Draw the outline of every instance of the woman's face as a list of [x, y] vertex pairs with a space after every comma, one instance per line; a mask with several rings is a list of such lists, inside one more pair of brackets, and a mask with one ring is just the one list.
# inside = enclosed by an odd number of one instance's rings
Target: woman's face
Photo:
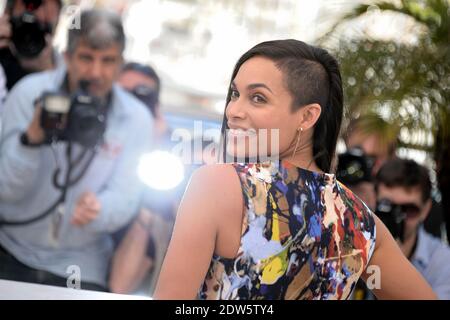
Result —
[[298, 126], [298, 112], [291, 112], [293, 98], [285, 86], [283, 74], [270, 59], [256, 56], [248, 60], [242, 65], [231, 86], [231, 99], [226, 109], [229, 130], [227, 130], [227, 155], [240, 157], [255, 157], [257, 152], [260, 156], [276, 156], [285, 154], [294, 149]]

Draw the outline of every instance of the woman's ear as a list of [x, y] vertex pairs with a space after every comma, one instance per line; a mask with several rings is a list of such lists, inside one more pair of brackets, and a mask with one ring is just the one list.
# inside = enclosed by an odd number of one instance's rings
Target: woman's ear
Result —
[[321, 114], [321, 107], [319, 104], [315, 103], [314, 104], [310, 104], [303, 107], [299, 109], [300, 115], [300, 122], [298, 127], [300, 127], [304, 129], [302, 130], [307, 130], [311, 128], [315, 125], [319, 118]]

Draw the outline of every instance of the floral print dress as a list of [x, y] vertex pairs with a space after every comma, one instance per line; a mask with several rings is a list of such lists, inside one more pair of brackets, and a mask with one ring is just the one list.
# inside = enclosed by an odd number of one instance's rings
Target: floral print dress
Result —
[[376, 231], [372, 211], [348, 189], [336, 180], [334, 175], [317, 173], [296, 167], [284, 161], [261, 164], [233, 164], [241, 182], [245, 206], [240, 247], [235, 258], [231, 259], [214, 255], [198, 297], [204, 299], [348, 299], [359, 278], [367, 266], [375, 247]]

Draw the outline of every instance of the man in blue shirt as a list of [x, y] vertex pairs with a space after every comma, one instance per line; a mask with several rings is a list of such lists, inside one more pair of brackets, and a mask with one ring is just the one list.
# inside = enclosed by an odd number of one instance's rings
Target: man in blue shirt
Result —
[[[153, 125], [150, 113], [140, 101], [114, 83], [122, 67], [125, 38], [120, 18], [114, 14], [97, 9], [81, 13], [79, 27], [69, 29], [67, 51], [65, 55], [67, 68], [30, 75], [16, 85], [7, 98], [2, 113], [3, 126], [0, 138], [0, 278], [19, 281], [26, 281], [61, 286], [81, 284], [81, 289], [106, 290], [108, 268], [113, 248], [111, 233], [126, 225], [136, 213], [143, 188], [137, 176], [137, 168], [140, 156], [150, 148], [149, 133]], [[84, 173], [74, 172], [80, 178], [67, 189], [64, 200], [47, 215], [31, 224], [12, 226], [11, 222], [31, 219], [48, 210], [59, 196], [61, 192], [53, 180], [53, 174], [59, 170], [59, 176], [64, 177], [70, 167], [67, 163], [67, 142], [61, 141], [53, 145], [45, 144], [46, 133], [41, 126], [41, 108], [34, 103], [47, 91], [65, 91], [72, 94], [78, 90], [80, 82], [84, 82], [86, 91], [91, 95], [108, 101], [106, 108], [106, 127], [101, 144]], [[73, 148], [74, 159], [83, 152], [83, 147], [75, 144]]]
[[423, 222], [427, 217], [431, 208], [431, 183], [427, 169], [412, 160], [396, 159], [387, 162], [381, 167], [376, 177], [377, 201], [388, 200], [392, 208], [396, 208], [405, 218], [403, 222], [404, 229], [402, 242], [398, 239], [400, 248], [431, 286], [440, 299], [450, 299], [450, 248], [439, 239], [434, 237], [426, 232], [423, 227]]

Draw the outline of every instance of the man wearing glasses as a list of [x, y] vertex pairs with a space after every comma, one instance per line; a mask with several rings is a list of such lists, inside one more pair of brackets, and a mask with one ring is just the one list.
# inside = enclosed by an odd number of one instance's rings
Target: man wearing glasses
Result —
[[450, 248], [439, 239], [434, 237], [426, 232], [422, 226], [430, 211], [432, 203], [431, 192], [432, 187], [428, 170], [412, 160], [394, 159], [387, 162], [381, 167], [376, 176], [376, 190], [378, 203], [390, 203], [390, 214], [396, 214], [398, 218], [392, 226], [387, 225], [389, 229], [394, 229], [393, 235], [397, 240], [402, 251], [429, 283], [440, 299], [450, 299]]

